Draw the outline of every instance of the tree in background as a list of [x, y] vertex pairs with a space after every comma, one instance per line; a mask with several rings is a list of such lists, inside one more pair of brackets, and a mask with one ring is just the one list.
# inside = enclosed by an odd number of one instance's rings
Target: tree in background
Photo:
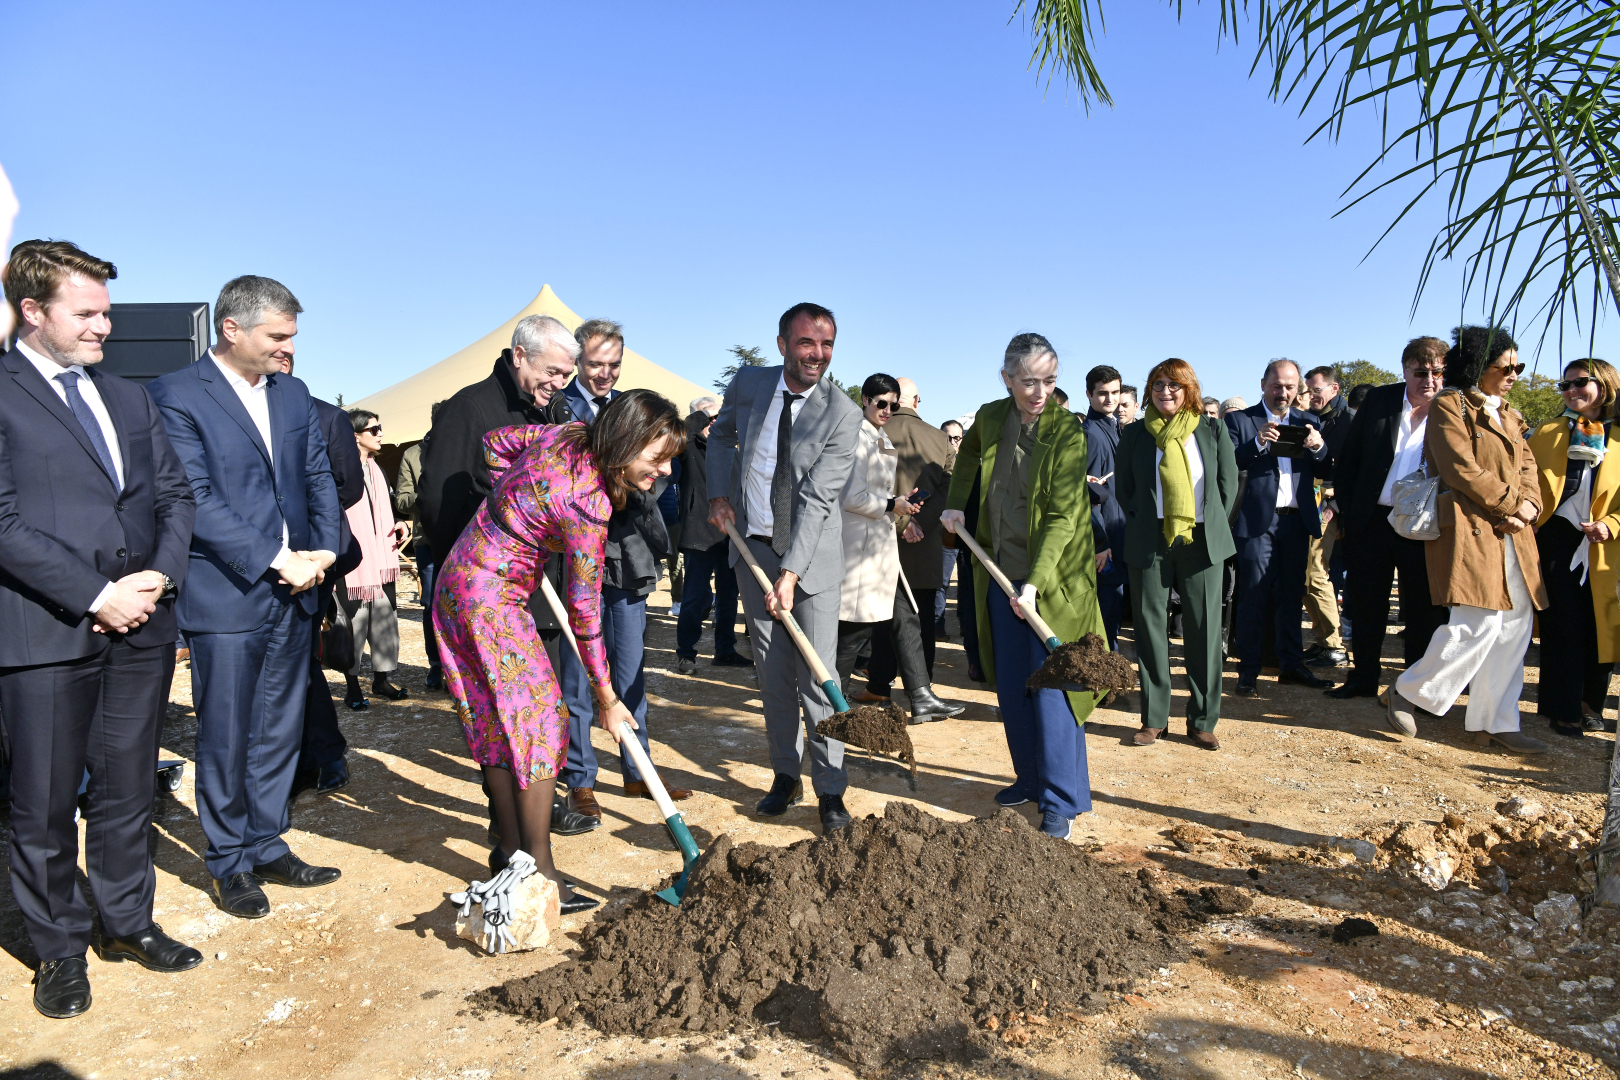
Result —
[[734, 344], [729, 351], [735, 359], [725, 366], [713, 385], [722, 393], [728, 390], [731, 383], [740, 369], [746, 366], [766, 366], [767, 362], [759, 347], [746, 347]]
[[1566, 406], [1563, 397], [1557, 389], [1555, 378], [1531, 372], [1518, 380], [1506, 396], [1508, 403], [1519, 410], [1532, 430], [1541, 424], [1560, 415]]
[[1364, 384], [1378, 386], [1400, 381], [1398, 376], [1364, 359], [1358, 359], [1353, 361], [1334, 365], [1338, 373], [1342, 392], [1346, 394], [1357, 385]]

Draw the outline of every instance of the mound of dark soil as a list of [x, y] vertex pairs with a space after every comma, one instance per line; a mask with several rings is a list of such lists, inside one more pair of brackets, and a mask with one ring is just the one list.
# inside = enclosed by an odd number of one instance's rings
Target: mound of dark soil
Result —
[[885, 706], [863, 705], [823, 720], [817, 726], [817, 733], [824, 737], [838, 740], [879, 754], [896, 753], [909, 766], [914, 789], [916, 773], [916, 760], [905, 711], [891, 702]]
[[828, 1037], [841, 1054], [864, 1069], [903, 1059], [969, 1059], [1012, 1034], [992, 1035], [1005, 1022], [1088, 1005], [1093, 991], [1124, 988], [1137, 976], [1178, 957], [1174, 935], [1232, 901], [1168, 895], [1152, 887], [1146, 870], [1133, 877], [1097, 863], [1080, 848], [1042, 835], [1013, 810], [959, 824], [947, 823], [904, 803], [890, 803], [882, 818], [869, 817], [840, 832], [779, 848], [719, 838], [694, 868], [690, 888], [679, 909], [645, 895], [616, 920], [594, 922], [581, 937], [582, 957], [481, 993], [475, 1001], [537, 1019], [585, 1020], [604, 1032], [650, 1034], [720, 1030], [772, 1022], [803, 1038]]
[[1106, 705], [1115, 693], [1137, 687], [1138, 680], [1134, 665], [1122, 655], [1109, 650], [1106, 640], [1091, 632], [1078, 641], [1061, 645], [1049, 655], [1039, 670], [1026, 681], [1030, 689], [1049, 688], [1072, 689], [1075, 685], [1099, 694], [1099, 705]]

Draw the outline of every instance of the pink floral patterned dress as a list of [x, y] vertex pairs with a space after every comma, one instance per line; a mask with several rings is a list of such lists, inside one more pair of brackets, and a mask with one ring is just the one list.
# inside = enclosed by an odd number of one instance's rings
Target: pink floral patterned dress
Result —
[[563, 552], [570, 566], [564, 598], [592, 687], [610, 686], [609, 668], [601, 634], [600, 577], [611, 505], [590, 453], [563, 440], [565, 434], [582, 426], [574, 425], [507, 427], [484, 437], [485, 459], [496, 485], [438, 569], [434, 616], [446, 681], [472, 755], [480, 765], [510, 769], [520, 787], [557, 775], [567, 750], [568, 726], [557, 681], [527, 608], [548, 552]]

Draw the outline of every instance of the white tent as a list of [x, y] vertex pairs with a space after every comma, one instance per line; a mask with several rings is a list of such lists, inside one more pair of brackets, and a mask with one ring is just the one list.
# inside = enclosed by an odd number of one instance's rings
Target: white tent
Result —
[[[556, 318], [572, 331], [584, 321], [564, 304], [547, 284], [532, 302], [501, 326], [447, 358], [391, 386], [348, 404], [376, 413], [381, 419], [390, 443], [407, 444], [421, 439], [429, 429], [431, 406], [466, 386], [488, 377], [500, 352], [509, 346], [514, 326], [528, 315], [543, 314]], [[626, 348], [618, 390], [645, 388], [661, 393], [675, 403], [684, 416], [692, 399], [713, 392], [664, 369]]]

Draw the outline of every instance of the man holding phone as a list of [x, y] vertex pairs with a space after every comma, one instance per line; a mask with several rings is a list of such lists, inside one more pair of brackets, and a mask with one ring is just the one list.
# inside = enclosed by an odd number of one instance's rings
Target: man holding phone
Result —
[[1319, 688], [1331, 685], [1311, 672], [1304, 662], [1301, 617], [1310, 539], [1321, 536], [1321, 521], [1314, 495], [1315, 479], [1328, 476], [1327, 447], [1320, 430], [1320, 419], [1310, 412], [1292, 407], [1301, 383], [1299, 366], [1286, 357], [1270, 361], [1261, 380], [1262, 403], [1225, 417], [1239, 469], [1247, 471], [1248, 481], [1233, 532], [1239, 552], [1239, 593], [1236, 634], [1238, 665], [1237, 696], [1255, 696], [1268, 605], [1275, 600], [1275, 641], [1279, 664], [1278, 681]]

